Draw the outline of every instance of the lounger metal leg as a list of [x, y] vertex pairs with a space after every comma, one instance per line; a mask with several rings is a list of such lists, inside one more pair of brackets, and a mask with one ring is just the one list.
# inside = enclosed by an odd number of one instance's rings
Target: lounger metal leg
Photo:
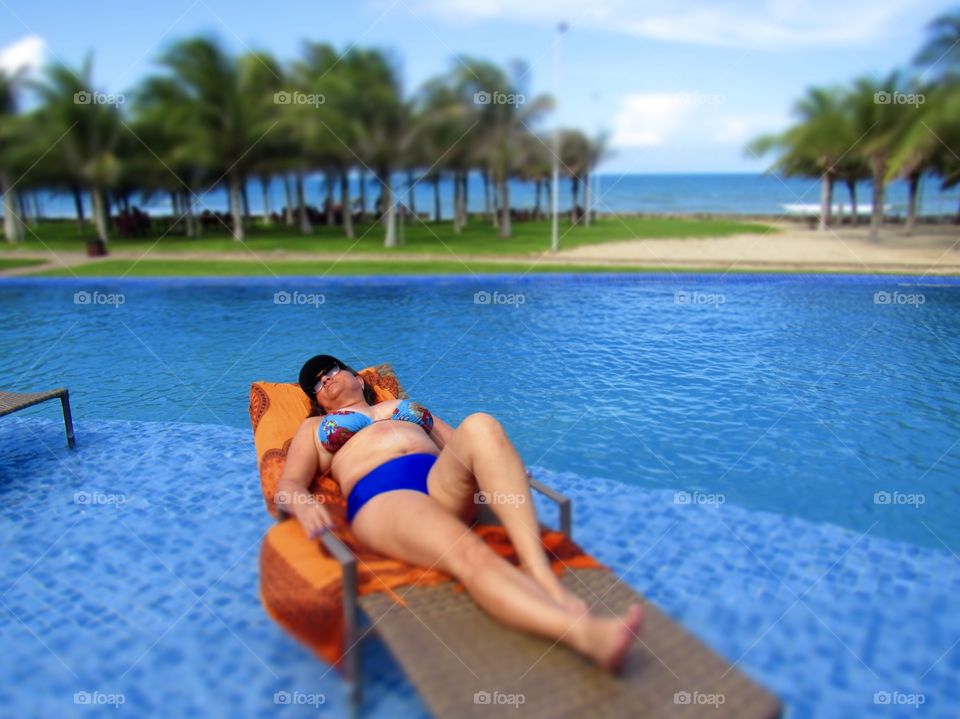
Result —
[[325, 532], [322, 536], [322, 542], [331, 555], [340, 563], [342, 571], [342, 579], [344, 623], [344, 655], [342, 659], [344, 677], [351, 716], [357, 718], [360, 714], [361, 697], [360, 672], [361, 643], [358, 628], [359, 610], [357, 600], [357, 575], [356, 558], [345, 544], [333, 532]]
[[69, 392], [65, 389], [60, 397], [67, 437], [67, 444], [68, 448], [75, 448], [76, 444], [75, 440], [71, 410], [69, 402]]
[[528, 469], [529, 482], [532, 489], [541, 493], [557, 504], [559, 512], [559, 518], [560, 530], [563, 534], [572, 539], [572, 500], [565, 495], [553, 489], [533, 478]]

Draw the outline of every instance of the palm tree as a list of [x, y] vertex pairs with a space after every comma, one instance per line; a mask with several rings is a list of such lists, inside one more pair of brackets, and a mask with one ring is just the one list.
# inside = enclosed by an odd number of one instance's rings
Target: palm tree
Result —
[[[938, 18], [929, 25], [930, 37], [915, 58], [915, 64], [934, 74], [935, 82], [919, 90], [925, 101], [906, 116], [905, 125], [899, 129], [887, 176], [901, 176], [907, 178], [910, 191], [908, 202], [907, 229], [911, 230], [915, 224], [916, 206], [916, 186], [922, 173], [931, 172], [941, 177], [941, 189], [949, 189], [960, 182], [960, 164], [951, 148], [957, 147], [960, 135], [955, 119], [960, 108], [960, 12]], [[956, 218], [960, 221], [960, 209]]]
[[434, 192], [434, 221], [441, 222], [440, 182], [445, 174], [452, 177], [454, 190], [454, 230], [458, 233], [466, 222], [466, 209], [463, 199], [462, 187], [465, 182], [464, 177], [475, 160], [473, 139], [478, 136], [472, 132], [480, 120], [476, 116], [473, 104], [464, 102], [456, 85], [456, 76], [452, 73], [447, 73], [426, 81], [415, 99], [415, 109], [413, 125], [416, 129], [416, 144], [423, 153], [422, 160], [431, 159], [426, 176], [432, 181]]
[[166, 97], [169, 112], [179, 120], [187, 130], [182, 139], [181, 151], [187, 153], [198, 167], [220, 178], [227, 177], [233, 238], [241, 242], [245, 237], [242, 189], [258, 158], [256, 147], [276, 125], [273, 90], [281, 81], [280, 72], [272, 58], [261, 53], [249, 53], [237, 59], [232, 58], [213, 38], [197, 37], [178, 41], [160, 59], [160, 64], [167, 70], [172, 81], [166, 88], [172, 92]]
[[44, 148], [39, 170], [49, 175], [55, 172], [73, 189], [78, 200], [80, 191], [86, 189], [92, 198], [93, 217], [98, 239], [104, 243], [108, 243], [110, 210], [106, 191], [116, 184], [121, 172], [119, 147], [122, 124], [119, 108], [120, 96], [104, 95], [93, 90], [92, 73], [92, 58], [88, 56], [78, 73], [63, 64], [52, 65], [46, 70], [44, 80], [34, 84], [42, 102], [31, 116], [38, 149]]
[[549, 181], [552, 172], [553, 160], [549, 144], [549, 140], [533, 133], [527, 133], [522, 140], [524, 147], [522, 154], [522, 163], [518, 171], [518, 176], [523, 180], [535, 183], [535, 198], [533, 212], [533, 219], [538, 220], [543, 218], [542, 199], [542, 189], [545, 184], [549, 191]]
[[154, 76], [146, 79], [134, 94], [131, 110], [132, 117], [128, 126], [129, 133], [140, 150], [128, 163], [128, 172], [137, 178], [141, 188], [152, 194], [160, 192], [169, 193], [175, 226], [182, 216], [186, 218], [186, 233], [188, 237], [199, 236], [203, 226], [197, 222], [193, 210], [198, 193], [216, 179], [193, 156], [187, 103], [182, 100], [181, 88], [174, 78], [163, 76]]
[[587, 152], [585, 160], [585, 200], [584, 202], [586, 210], [585, 221], [585, 226], [590, 227], [592, 222], [591, 199], [591, 179], [596, 166], [608, 155], [609, 139], [609, 132], [603, 131], [588, 141]]
[[287, 75], [287, 84], [280, 94], [281, 102], [279, 106], [280, 136], [289, 139], [291, 152], [286, 157], [285, 163], [294, 174], [295, 196], [294, 204], [297, 209], [297, 220], [301, 234], [309, 234], [314, 230], [309, 217], [305, 188], [305, 176], [311, 171], [329, 164], [336, 151], [336, 138], [330, 128], [331, 93], [329, 87], [332, 81], [325, 78], [336, 68], [339, 57], [333, 47], [325, 43], [306, 42], [303, 47], [302, 57], [292, 64]]
[[771, 169], [788, 176], [821, 177], [820, 218], [819, 228], [822, 232], [829, 227], [834, 184], [839, 179], [849, 177], [844, 173], [852, 167], [843, 163], [859, 156], [855, 149], [858, 143], [853, 108], [841, 88], [810, 88], [793, 110], [799, 121], [781, 134], [762, 136], [748, 145], [747, 152], [759, 156], [774, 150], [780, 154]]
[[[512, 235], [510, 211], [509, 179], [520, 172], [525, 142], [523, 138], [531, 132], [530, 125], [539, 119], [553, 104], [551, 99], [545, 96], [528, 99], [519, 90], [518, 83], [510, 79], [504, 71], [492, 63], [469, 58], [461, 58], [454, 72], [454, 84], [461, 102], [468, 108], [472, 103], [472, 115], [478, 120], [473, 145], [482, 166], [488, 167], [492, 173], [497, 201], [499, 236], [506, 239]], [[518, 64], [517, 73], [520, 77], [526, 74]]]
[[960, 71], [960, 11], [956, 11], [951, 14], [946, 14], [938, 17], [927, 26], [931, 36], [918, 53], [915, 59], [917, 65], [928, 67], [940, 79], [955, 79]]
[[586, 181], [590, 151], [590, 141], [582, 131], [573, 129], [561, 130], [561, 167], [570, 176], [571, 186], [571, 202], [570, 221], [572, 225], [577, 224], [581, 218], [579, 214], [580, 202], [580, 188]]
[[7, 243], [20, 243], [24, 237], [24, 225], [18, 210], [18, 195], [15, 189], [14, 176], [21, 167], [22, 163], [18, 161], [19, 149], [23, 145], [24, 129], [22, 121], [17, 115], [17, 94], [23, 83], [23, 71], [7, 73], [0, 69], [0, 192], [3, 196], [4, 224], [4, 236]]
[[[352, 239], [354, 234], [350, 188], [350, 174], [356, 167], [365, 168], [368, 159], [365, 155], [369, 148], [364, 146], [366, 140], [364, 87], [369, 59], [353, 56], [341, 57], [331, 46], [324, 44], [308, 44], [305, 48], [305, 58], [295, 66], [295, 76], [300, 86], [311, 93], [319, 95], [324, 100], [307, 113], [301, 112], [297, 120], [303, 137], [303, 146], [312, 163], [324, 170], [326, 180], [328, 225], [333, 222], [333, 192], [338, 180], [345, 236]], [[364, 177], [361, 171], [360, 177], [362, 185]]]
[[269, 53], [258, 51], [248, 53], [240, 57], [241, 75], [241, 90], [247, 98], [248, 107], [254, 109], [252, 120], [254, 133], [258, 133], [255, 141], [245, 157], [248, 174], [244, 177], [256, 176], [260, 183], [262, 195], [262, 223], [266, 226], [271, 223], [271, 213], [269, 189], [273, 176], [286, 170], [285, 160], [294, 153], [292, 142], [279, 131], [283, 108], [277, 101], [277, 93], [289, 83], [280, 63]]
[[905, 227], [907, 234], [911, 234], [916, 225], [918, 188], [921, 177], [926, 173], [940, 173], [943, 166], [939, 159], [944, 153], [945, 148], [953, 147], [960, 136], [956, 128], [955, 118], [960, 107], [960, 85], [955, 79], [939, 85], [919, 89], [925, 100], [910, 112], [903, 113], [895, 130], [892, 134], [892, 143], [886, 178], [901, 177], [906, 180], [908, 188], [907, 213]]
[[877, 241], [884, 216], [885, 187], [890, 160], [898, 131], [904, 126], [904, 114], [913, 110], [909, 105], [891, 101], [895, 93], [900, 93], [899, 74], [895, 72], [879, 82], [871, 78], [860, 78], [846, 99], [852, 114], [855, 130], [862, 139], [856, 152], [870, 167], [873, 186], [872, 210], [869, 237], [870, 241]]
[[[412, 105], [404, 100], [399, 73], [395, 63], [381, 51], [353, 48], [340, 59], [349, 93], [338, 102], [342, 114], [349, 122], [349, 136], [357, 143], [352, 153], [364, 169], [371, 169], [381, 186], [381, 200], [378, 215], [385, 228], [384, 246], [390, 248], [398, 246], [396, 227], [396, 203], [393, 196], [392, 175], [409, 148]], [[361, 184], [365, 178], [361, 172]]]

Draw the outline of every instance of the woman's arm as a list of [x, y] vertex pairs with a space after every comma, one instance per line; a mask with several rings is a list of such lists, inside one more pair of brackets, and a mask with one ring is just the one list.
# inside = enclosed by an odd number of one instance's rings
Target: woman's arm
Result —
[[328, 471], [330, 464], [330, 454], [324, 451], [318, 452], [313, 436], [316, 422], [306, 421], [301, 425], [293, 439], [287, 454], [283, 473], [275, 494], [275, 503], [279, 511], [294, 516], [301, 524], [309, 536], [316, 537], [333, 523], [329, 513], [308, 490], [311, 482], [319, 468], [322, 473]]
[[442, 450], [455, 429], [435, 415], [432, 415], [433, 419], [433, 427], [429, 435], [440, 450]]

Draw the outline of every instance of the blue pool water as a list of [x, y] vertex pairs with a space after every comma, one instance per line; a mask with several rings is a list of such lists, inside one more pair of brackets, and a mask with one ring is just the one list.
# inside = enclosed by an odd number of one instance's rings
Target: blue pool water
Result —
[[[92, 715], [98, 709], [74, 704], [75, 692], [123, 695], [126, 704], [103, 715], [274, 716], [276, 691], [323, 693], [327, 714], [343, 714], [340, 684], [262, 614], [256, 595], [258, 542], [270, 523], [261, 503], [247, 413], [247, 392], [251, 380], [293, 381], [304, 358], [327, 351], [357, 366], [389, 361], [413, 396], [452, 423], [480, 409], [499, 416], [528, 463], [544, 481], [574, 496], [576, 538], [653, 601], [786, 700], [790, 716], [957, 716], [960, 660], [960, 532], [957, 528], [960, 385], [960, 284], [956, 280], [853, 277], [665, 276], [406, 280], [8, 281], [0, 286], [0, 377], [15, 391], [65, 385], [71, 389], [80, 448], [69, 453], [52, 404], [0, 420], [0, 643], [0, 704], [17, 716]], [[366, 657], [373, 679], [367, 707], [375, 717], [425, 712], [378, 644]], [[919, 709], [875, 703], [876, 692], [924, 698]], [[316, 715], [306, 707], [283, 707], [283, 716]], [[476, 292], [498, 293], [496, 303], [475, 303]], [[277, 292], [301, 293], [293, 303], [275, 303]]]

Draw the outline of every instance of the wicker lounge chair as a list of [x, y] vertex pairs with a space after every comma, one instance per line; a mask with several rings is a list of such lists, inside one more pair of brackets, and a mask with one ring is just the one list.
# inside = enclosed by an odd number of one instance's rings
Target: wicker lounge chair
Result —
[[[716, 719], [773, 719], [782, 715], [779, 701], [604, 568], [566, 569], [562, 582], [591, 606], [593, 612], [622, 614], [631, 603], [643, 602], [648, 612], [644, 630], [632, 647], [620, 675], [611, 675], [559, 644], [509, 628], [486, 615], [452, 579], [428, 586], [397, 587], [406, 604], [397, 604], [387, 592], [358, 593], [360, 565], [351, 548], [334, 532], [325, 533], [319, 541], [342, 568], [343, 654], [338, 664], [346, 683], [353, 716], [359, 716], [361, 703], [360, 656], [365, 639], [378, 635], [434, 715], [438, 717], [605, 717], [710, 717]], [[559, 529], [569, 536], [572, 516], [570, 499], [531, 478], [532, 489], [545, 495], [558, 506]], [[264, 382], [251, 387], [251, 414], [256, 428], [263, 411]], [[479, 523], [495, 523], [493, 512], [481, 505]], [[266, 452], [275, 457], [290, 445], [276, 437], [277, 447]], [[279, 414], [297, 417], [296, 409], [282, 407]], [[274, 395], [273, 405], [290, 403]], [[265, 604], [273, 617], [283, 613]], [[267, 462], [261, 454], [261, 480]], [[397, 382], [396, 396], [406, 396]]]
[[70, 449], [75, 447], [75, 441], [72, 417], [69, 401], [69, 394], [67, 388], [60, 388], [49, 391], [34, 393], [19, 393], [0, 391], [0, 417], [48, 400], [60, 398], [67, 438], [67, 444]]

